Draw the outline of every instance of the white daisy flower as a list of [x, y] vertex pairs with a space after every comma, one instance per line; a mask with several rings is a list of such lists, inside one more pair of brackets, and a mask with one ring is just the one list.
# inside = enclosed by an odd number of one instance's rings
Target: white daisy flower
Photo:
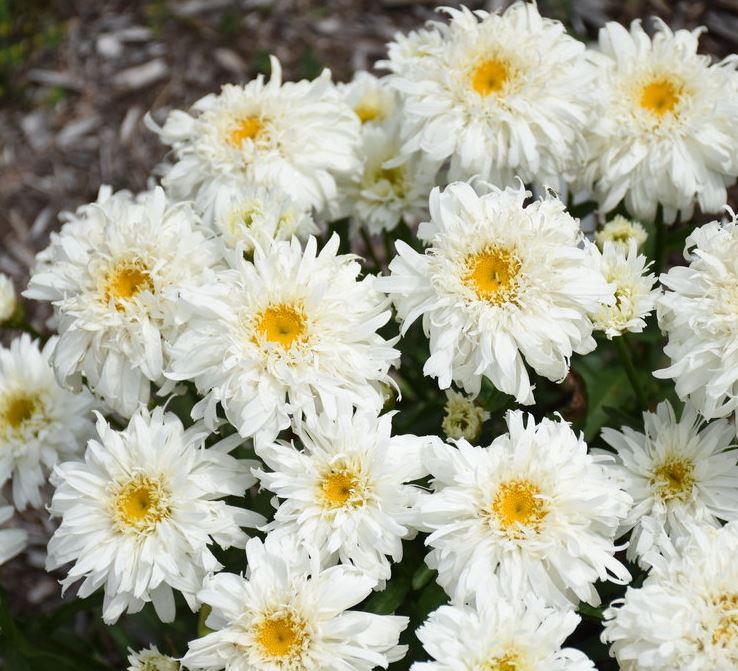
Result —
[[605, 333], [608, 339], [620, 336], [626, 332], [641, 333], [645, 327], [647, 318], [655, 309], [657, 300], [661, 293], [660, 288], [654, 288], [657, 281], [655, 275], [647, 272], [650, 264], [645, 256], [638, 254], [636, 240], [631, 238], [627, 247], [606, 241], [602, 253], [593, 245], [589, 247], [599, 263], [601, 271], [607, 282], [615, 286], [615, 303], [611, 305], [601, 305], [592, 317], [594, 328]]
[[[0, 528], [0, 565], [13, 558], [25, 549], [28, 539], [28, 535], [26, 531], [22, 529], [10, 528]], [[3, 525], [13, 517], [14, 509], [0, 496], [0, 525]]]
[[453, 180], [477, 175], [496, 184], [509, 185], [518, 175], [525, 181], [554, 186], [573, 164], [573, 158], [583, 153], [582, 129], [586, 122], [585, 98], [590, 82], [592, 69], [584, 57], [584, 44], [567, 35], [561, 22], [541, 17], [535, 4], [518, 2], [501, 14], [448, 8], [442, 9], [452, 17], [448, 25], [433, 23], [430, 28], [440, 32], [440, 41], [421, 34], [407, 45], [390, 48], [391, 83], [403, 95], [405, 148], [406, 152], [423, 151], [433, 160], [451, 159], [450, 173]]
[[352, 81], [347, 84], [339, 84], [338, 89], [343, 99], [359, 118], [362, 125], [366, 128], [384, 124], [394, 118], [398, 107], [398, 97], [396, 92], [388, 86], [386, 78], [379, 78], [366, 71], [357, 71], [354, 75]]
[[16, 312], [17, 302], [16, 294], [13, 282], [7, 275], [0, 273], [0, 325], [10, 320]]
[[738, 525], [732, 523], [718, 531], [712, 528], [695, 528], [691, 540], [668, 559], [658, 558], [640, 589], [628, 588], [624, 599], [617, 600], [604, 612], [605, 624], [602, 641], [611, 644], [611, 655], [615, 657], [622, 671], [727, 671], [738, 667], [738, 567], [735, 558], [738, 553]]
[[378, 411], [385, 402], [380, 383], [392, 383], [387, 371], [399, 353], [375, 331], [391, 318], [387, 299], [375, 289], [373, 275], [356, 281], [362, 268], [352, 255], [337, 255], [339, 239], [336, 234], [318, 254], [316, 239], [309, 238], [304, 252], [297, 240], [276, 242], [267, 250], [256, 247], [252, 264], [239, 253], [229, 254], [231, 269], [217, 274], [217, 282], [182, 293], [182, 319], [188, 326], [171, 348], [172, 366], [167, 376], [179, 380], [193, 380], [205, 398], [193, 409], [196, 417], [204, 416], [209, 426], [215, 420], [216, 404], [220, 402], [228, 419], [246, 437], [254, 436], [259, 443], [270, 442], [290, 424], [290, 416], [314, 416], [321, 410], [334, 419], [339, 400]]
[[510, 600], [496, 594], [491, 598], [478, 598], [475, 606], [463, 605], [445, 605], [434, 611], [415, 633], [434, 661], [414, 663], [411, 669], [417, 671], [584, 671], [595, 669], [592, 662], [582, 651], [562, 647], [568, 636], [573, 632], [580, 620], [579, 616], [573, 612], [546, 607], [543, 602], [530, 595]]
[[264, 487], [275, 493], [279, 501], [274, 520], [266, 529], [276, 534], [293, 533], [301, 542], [314, 544], [320, 551], [324, 562], [351, 564], [379, 583], [390, 578], [391, 563], [402, 560], [402, 540], [413, 536], [415, 489], [408, 483], [428, 475], [422, 464], [421, 451], [436, 437], [391, 436], [392, 413], [377, 417], [374, 412], [344, 408], [333, 421], [322, 415], [315, 421], [301, 424], [296, 431], [304, 450], [299, 452], [293, 444], [282, 442], [262, 446], [257, 452], [272, 472], [254, 471]]
[[253, 252], [254, 245], [267, 246], [274, 240], [289, 240], [293, 235], [303, 240], [319, 231], [310, 211], [294, 203], [290, 197], [277, 190], [251, 186], [233, 185], [219, 190], [214, 202], [213, 229], [219, 233], [227, 246], [234, 247], [240, 245], [245, 252], [249, 253]]
[[617, 452], [615, 470], [623, 488], [633, 497], [633, 507], [621, 524], [619, 535], [633, 529], [627, 555], [629, 559], [640, 557], [659, 545], [664, 534], [672, 540], [689, 533], [689, 525], [695, 523], [719, 526], [721, 521], [738, 520], [738, 455], [735, 451], [735, 428], [726, 420], [717, 420], [706, 425], [691, 405], [686, 405], [678, 421], [670, 404], [664, 400], [657, 408], [655, 413], [643, 412], [645, 429], [643, 433], [626, 427], [619, 431], [609, 428], [602, 429], [602, 438]]
[[655, 378], [674, 379], [677, 393], [682, 400], [690, 399], [707, 419], [728, 416], [738, 408], [738, 350], [735, 346], [735, 335], [738, 322], [738, 218], [731, 212], [731, 220], [721, 225], [716, 221], [695, 229], [686, 240], [685, 257], [689, 263], [688, 267], [672, 267], [667, 274], [662, 274], [660, 280], [666, 291], [657, 304], [658, 325], [669, 337], [663, 352], [671, 359], [671, 366], [654, 372]]
[[673, 221], [678, 210], [690, 218], [695, 202], [703, 211], [716, 212], [727, 202], [726, 185], [732, 184], [738, 174], [738, 78], [734, 56], [712, 65], [710, 56], [698, 54], [698, 38], [703, 29], [671, 31], [663, 22], [656, 20], [657, 29], [652, 39], [635, 20], [629, 30], [617, 23], [609, 22], [599, 32], [599, 50], [589, 54], [597, 69], [596, 84], [583, 99], [591, 105], [591, 122], [587, 126], [590, 157], [586, 172], [590, 182], [594, 180], [601, 211], [611, 211], [624, 199], [626, 208], [634, 216], [651, 222], [655, 218], [657, 205], [662, 204], [665, 221]]
[[217, 262], [220, 254], [218, 245], [207, 238], [189, 204], [168, 202], [161, 187], [134, 197], [128, 192], [112, 193], [109, 187], [102, 187], [96, 203], [84, 206], [70, 216], [59, 234], [53, 234], [50, 246], [38, 255], [36, 268], [24, 296], [52, 302], [57, 316], [60, 338], [51, 358], [60, 384], [80, 388], [81, 378], [117, 412], [127, 417], [150, 399], [150, 382], [164, 383], [162, 372], [165, 364], [162, 340], [171, 337], [176, 328], [173, 311], [179, 288], [201, 282], [205, 271]]
[[205, 624], [215, 631], [189, 643], [189, 650], [182, 660], [184, 666], [195, 671], [296, 671], [300, 669], [319, 669], [327, 671], [369, 671], [379, 666], [383, 668], [404, 656], [407, 647], [398, 645], [399, 634], [407, 625], [408, 618], [346, 610], [359, 603], [371, 592], [374, 581], [356, 569], [340, 565], [322, 570], [317, 560], [311, 559], [300, 546], [277, 543], [270, 535], [265, 544], [257, 539], [250, 540], [246, 548], [248, 563], [246, 577], [223, 573], [207, 578], [198, 598], [213, 608]]
[[71, 459], [82, 453], [87, 439], [95, 433], [91, 411], [95, 401], [86, 389], [77, 394], [60, 388], [48, 360], [57, 344], [57, 337], [51, 338], [42, 349], [26, 333], [11, 342], [9, 348], [0, 348], [0, 488], [10, 480], [15, 508], [22, 510], [28, 506], [39, 507], [43, 505], [41, 490], [51, 469], [58, 461]]
[[335, 178], [358, 170], [359, 121], [349, 106], [342, 101], [327, 69], [315, 80], [283, 83], [281, 67], [276, 58], [271, 57], [271, 79], [265, 84], [263, 74], [245, 85], [224, 85], [219, 94], [206, 95], [192, 106], [192, 114], [178, 110], [171, 112], [161, 129], [148, 118], [148, 126], [159, 134], [162, 141], [173, 148], [176, 163], [168, 169], [161, 182], [176, 199], [194, 199], [209, 223], [213, 216], [213, 206], [221, 188], [240, 188], [252, 184], [286, 192], [301, 206], [323, 210], [336, 196]]
[[648, 237], [646, 230], [640, 222], [628, 219], [621, 215], [616, 215], [603, 226], [602, 229], [595, 233], [595, 241], [599, 248], [603, 249], [605, 244], [609, 242], [615, 245], [619, 245], [628, 250], [631, 238], [636, 242], [636, 246], [639, 251], [642, 248]]
[[411, 31], [407, 34], [399, 32], [394, 35], [394, 41], [387, 43], [388, 59], [378, 61], [376, 66], [390, 71], [395, 74], [400, 75], [409, 71], [414, 67], [423, 67], [425, 59], [445, 49], [444, 31], [447, 29], [444, 23], [430, 20], [426, 22], [426, 27]]
[[565, 422], [544, 419], [538, 424], [518, 410], [507, 413], [508, 432], [496, 438], [489, 447], [476, 447], [461, 439], [453, 447], [445, 444], [428, 446], [426, 464], [433, 477], [433, 493], [418, 500], [418, 510], [423, 525], [432, 532], [425, 543], [433, 548], [426, 560], [429, 567], [438, 570], [438, 583], [453, 597], [463, 599], [481, 589], [487, 576], [494, 573], [505, 588], [517, 595], [532, 591], [549, 604], [565, 608], [582, 601], [598, 606], [600, 598], [593, 584], [599, 579], [623, 583], [630, 580], [630, 574], [614, 556], [613, 536], [630, 507], [631, 497], [620, 489], [600, 463], [602, 458], [588, 455], [586, 443]]
[[214, 542], [223, 547], [244, 547], [248, 537], [240, 527], [264, 524], [263, 517], [251, 511], [231, 506], [218, 499], [228, 496], [241, 496], [255, 481], [249, 470], [256, 462], [232, 458], [228, 453], [243, 441], [236, 434], [206, 449], [202, 446], [208, 433], [199, 422], [186, 430], [176, 416], [157, 407], [151, 414], [141, 407], [124, 430], [116, 433], [100, 416], [97, 425], [99, 440], [89, 441], [84, 462], [67, 462], [56, 467], [51, 482], [57, 487], [49, 511], [62, 522], [48, 544], [47, 571], [75, 562], [61, 583], [64, 589], [83, 578], [77, 597], [84, 598], [104, 585], [103, 620], [113, 624], [123, 612], [138, 612], [150, 600], [162, 622], [172, 621], [176, 612], [172, 589], [181, 591], [193, 611], [198, 603], [196, 596], [204, 576], [222, 568], [207, 546]]
[[541, 376], [560, 381], [567, 375], [572, 352], [585, 354], [596, 348], [589, 316], [603, 303], [613, 302], [613, 287], [608, 285], [590, 255], [578, 246], [582, 240], [577, 221], [567, 214], [562, 203], [550, 194], [528, 205], [523, 204], [530, 195], [522, 186], [501, 190], [488, 184], [489, 193], [478, 195], [468, 183], [451, 183], [442, 193], [435, 188], [430, 195], [431, 222], [421, 224], [417, 236], [431, 247], [421, 255], [400, 240], [396, 244], [398, 255], [390, 264], [391, 276], [377, 280], [378, 287], [390, 293], [403, 321], [402, 334], [422, 314], [424, 331], [430, 339], [430, 356], [422, 372], [437, 379], [441, 389], [448, 388], [452, 381], [471, 394], [478, 394], [483, 376], [521, 403], [533, 403], [533, 390], [525, 363]]
[[446, 393], [447, 401], [444, 409], [445, 415], [442, 424], [442, 428], [447, 438], [454, 439], [463, 438], [470, 442], [476, 441], [481, 434], [482, 426], [490, 417], [490, 413], [475, 403], [475, 399], [450, 389]]
[[129, 665], [127, 671], [180, 671], [181, 667], [177, 660], [169, 656], [161, 654], [156, 646], [153, 645], [136, 652], [129, 649], [128, 661]]

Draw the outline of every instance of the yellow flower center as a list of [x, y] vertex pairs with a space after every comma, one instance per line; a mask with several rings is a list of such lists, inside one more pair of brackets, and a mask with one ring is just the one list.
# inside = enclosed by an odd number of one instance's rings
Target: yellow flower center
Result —
[[498, 488], [492, 504], [492, 511], [497, 520], [500, 527], [511, 537], [520, 537], [523, 528], [538, 532], [547, 513], [544, 501], [539, 497], [540, 489], [528, 480], [512, 480], [502, 483]]
[[682, 86], [666, 78], [654, 80], [642, 88], [640, 98], [640, 106], [658, 117], [662, 117], [668, 113], [673, 112], [679, 102], [682, 92]]
[[153, 284], [147, 266], [141, 260], [126, 260], [115, 265], [105, 278], [104, 289], [104, 299], [106, 303], [113, 300], [118, 310], [124, 310], [125, 302], [132, 299], [142, 291], [153, 291]]
[[263, 124], [260, 118], [253, 116], [248, 116], [239, 120], [231, 131], [228, 138], [230, 143], [236, 147], [240, 147], [245, 139], [254, 140], [263, 128]]
[[13, 394], [6, 398], [0, 407], [0, 426], [5, 426], [10, 427], [13, 431], [19, 429], [35, 415], [39, 408], [40, 400], [37, 396], [21, 392]]
[[522, 671], [523, 667], [520, 663], [520, 659], [518, 655], [514, 653], [510, 654], [505, 654], [500, 657], [496, 657], [489, 660], [483, 665], [484, 671]]
[[364, 503], [360, 486], [359, 479], [356, 474], [346, 468], [331, 469], [324, 475], [320, 484], [320, 488], [323, 500], [326, 507], [334, 509], [349, 506], [355, 508], [361, 507]]
[[401, 166], [390, 168], [380, 168], [374, 173], [374, 182], [387, 181], [397, 197], [402, 198], [406, 192], [406, 182], [405, 169]]
[[301, 650], [307, 637], [304, 624], [290, 614], [281, 614], [268, 617], [257, 625], [255, 637], [265, 656], [274, 659], [280, 659], [293, 656]]
[[738, 594], [723, 594], [712, 600], [713, 604], [718, 610], [721, 615], [717, 626], [714, 628], [712, 636], [712, 643], [717, 646], [725, 648], [732, 644], [734, 645], [738, 640]]
[[256, 322], [256, 331], [268, 341], [280, 345], [284, 350], [288, 350], [294, 343], [305, 340], [307, 333], [307, 320], [301, 308], [287, 304], [271, 305], [258, 315]]
[[479, 299], [498, 304], [514, 301], [517, 283], [516, 278], [521, 267], [521, 262], [515, 254], [506, 248], [495, 245], [490, 245], [481, 252], [469, 255], [465, 260], [466, 272], [462, 279], [465, 284], [474, 290]]
[[138, 474], [121, 486], [113, 497], [112, 511], [116, 530], [122, 533], [129, 532], [140, 534], [149, 534], [153, 532], [159, 522], [169, 517], [171, 513], [170, 500], [171, 495], [168, 486], [160, 479], [144, 474]]
[[365, 98], [358, 103], [354, 109], [362, 124], [364, 124], [371, 121], [380, 120], [384, 117], [381, 107], [375, 99]]
[[505, 61], [495, 58], [482, 61], [474, 68], [471, 75], [471, 83], [473, 88], [480, 96], [485, 97], [491, 94], [500, 92], [509, 79], [511, 74], [509, 65]]
[[660, 498], [664, 501], [670, 501], [674, 500], [687, 501], [691, 497], [694, 484], [694, 465], [692, 461], [684, 458], [670, 458], [654, 470], [651, 482], [657, 489]]

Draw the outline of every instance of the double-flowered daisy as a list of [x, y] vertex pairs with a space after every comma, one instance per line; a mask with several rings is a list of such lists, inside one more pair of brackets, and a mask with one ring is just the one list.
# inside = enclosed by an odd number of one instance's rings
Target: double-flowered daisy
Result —
[[587, 117], [584, 100], [591, 77], [591, 68], [584, 57], [584, 44], [567, 35], [561, 22], [541, 17], [535, 4], [518, 2], [502, 13], [472, 12], [466, 8], [444, 9], [450, 16], [450, 24], [430, 23], [429, 31], [437, 31], [437, 39], [431, 39], [425, 30], [407, 43], [390, 46], [388, 67], [393, 71], [391, 83], [403, 95], [405, 152], [423, 151], [433, 160], [451, 159], [450, 169], [453, 180], [477, 175], [499, 185], [511, 184], [515, 176], [554, 187], [573, 165], [572, 157], [583, 156], [582, 129]]
[[610, 220], [599, 230], [595, 234], [595, 240], [599, 248], [602, 250], [607, 242], [620, 246], [627, 250], [630, 245], [630, 241], [634, 240], [639, 251], [642, 248], [648, 238], [648, 234], [643, 226], [640, 222], [629, 219], [621, 215], [616, 215]]
[[223, 547], [244, 547], [247, 537], [240, 527], [261, 525], [264, 518], [246, 509], [233, 507], [218, 499], [228, 496], [242, 496], [255, 481], [250, 471], [255, 462], [235, 459], [228, 453], [243, 441], [236, 434], [204, 449], [203, 445], [208, 433], [199, 422], [186, 430], [175, 415], [157, 407], [151, 414], [143, 408], [133, 416], [127, 428], [117, 433], [100, 417], [97, 426], [99, 439], [89, 441], [84, 462], [67, 462], [56, 467], [51, 479], [56, 488], [50, 509], [51, 515], [61, 518], [61, 524], [48, 544], [47, 571], [75, 562], [61, 582], [64, 589], [81, 579], [78, 595], [82, 599], [104, 585], [103, 620], [113, 624], [123, 612], [138, 612], [150, 601], [163, 622], [175, 619], [174, 589], [181, 592], [193, 610], [205, 575], [223, 568], [208, 547], [214, 542]]
[[301, 424], [296, 432], [304, 449], [296, 450], [295, 445], [282, 442], [261, 447], [257, 452], [272, 472], [255, 471], [263, 487], [275, 493], [279, 503], [273, 521], [267, 528], [275, 534], [292, 533], [303, 542], [316, 544], [325, 562], [339, 561], [355, 566], [368, 576], [383, 582], [390, 577], [391, 563], [402, 560], [402, 540], [413, 535], [415, 489], [408, 483], [427, 474], [422, 465], [422, 452], [432, 440], [411, 435], [391, 436], [391, 413], [378, 418], [374, 412], [357, 410], [355, 414], [348, 408], [340, 412], [334, 421], [322, 416], [315, 421]]
[[[9, 527], [11, 528], [0, 528], [0, 565], [13, 558], [25, 549], [28, 539], [28, 533], [23, 529]], [[13, 516], [14, 510], [0, 495], [0, 525], [5, 525]]]
[[321, 410], [334, 419], [339, 401], [379, 411], [384, 402], [381, 383], [392, 383], [387, 372], [399, 353], [376, 331], [391, 318], [387, 298], [376, 289], [373, 275], [358, 279], [361, 267], [352, 255], [338, 255], [339, 238], [335, 235], [318, 254], [316, 238], [310, 238], [303, 253], [298, 240], [276, 242], [268, 249], [255, 248], [253, 263], [244, 259], [242, 253], [229, 254], [231, 269], [219, 273], [215, 282], [183, 293], [182, 316], [188, 326], [171, 348], [172, 365], [168, 375], [174, 379], [193, 379], [204, 399], [194, 409], [197, 416], [203, 415], [209, 424], [214, 421], [219, 401], [229, 421], [246, 437], [255, 436], [258, 442], [272, 442], [280, 431], [290, 426], [290, 416], [314, 416]]
[[462, 599], [482, 591], [490, 574], [496, 574], [506, 594], [535, 593], [549, 604], [565, 608], [582, 600], [596, 606], [600, 599], [593, 585], [597, 580], [628, 581], [631, 575], [615, 557], [614, 535], [632, 501], [600, 463], [600, 458], [589, 455], [583, 437], [577, 437], [566, 422], [544, 419], [538, 424], [518, 410], [507, 414], [508, 432], [496, 438], [489, 447], [477, 447], [459, 439], [455, 447], [445, 444], [430, 445], [426, 451], [426, 465], [433, 477], [433, 493], [418, 500], [420, 523], [431, 533], [426, 542], [432, 549], [425, 562], [438, 571], [438, 582], [451, 596]]
[[479, 196], [467, 182], [451, 183], [443, 192], [435, 188], [430, 196], [431, 222], [421, 224], [417, 236], [429, 246], [423, 255], [399, 240], [396, 244], [398, 254], [389, 265], [392, 276], [378, 280], [378, 286], [391, 294], [403, 323], [403, 334], [417, 318], [423, 316], [423, 327], [430, 340], [430, 355], [422, 372], [436, 379], [443, 390], [453, 382], [473, 394], [480, 392], [482, 377], [487, 377], [498, 389], [514, 396], [519, 403], [533, 403], [533, 388], [525, 364], [547, 379], [559, 381], [566, 377], [572, 352], [586, 354], [595, 348], [590, 317], [602, 305], [614, 302], [613, 286], [608, 285], [594, 259], [580, 247], [581, 235], [577, 221], [570, 216], [558, 199], [550, 195], [526, 205], [529, 194], [522, 186], [502, 190], [487, 184], [488, 192]]
[[633, 498], [633, 507], [621, 524], [620, 533], [634, 529], [627, 552], [629, 558], [639, 557], [662, 545], [665, 537], [673, 540], [688, 533], [691, 524], [719, 526], [722, 521], [738, 520], [738, 454], [735, 449], [735, 427], [726, 420], [716, 420], [706, 425], [691, 405], [685, 406], [678, 421], [670, 404], [665, 401], [658, 405], [655, 413], [644, 412], [644, 433], [625, 427], [620, 431], [609, 428], [602, 429], [602, 438], [617, 452], [616, 463], [614, 467], [622, 486]]
[[200, 227], [198, 219], [188, 204], [169, 202], [160, 187], [134, 198], [129, 192], [112, 193], [109, 188], [102, 187], [97, 202], [82, 207], [68, 219], [59, 234], [53, 234], [50, 246], [38, 255], [36, 268], [24, 295], [39, 300], [51, 301], [57, 314], [60, 337], [51, 358], [59, 383], [79, 387], [82, 378], [114, 410], [127, 417], [149, 400], [151, 382], [162, 383], [164, 363], [163, 340], [176, 332], [173, 310], [179, 289], [200, 282], [206, 269], [219, 261], [219, 248]]
[[387, 78], [379, 78], [364, 70], [355, 73], [351, 82], [338, 85], [339, 92], [346, 103], [358, 117], [362, 125], [362, 133], [368, 128], [380, 126], [390, 122], [397, 117], [399, 110], [398, 94], [387, 84]]
[[205, 623], [213, 632], [189, 643], [189, 650], [182, 660], [183, 666], [194, 671], [295, 671], [302, 669], [319, 669], [327, 671], [371, 671], [404, 657], [406, 647], [398, 645], [399, 634], [407, 626], [407, 618], [387, 615], [377, 615], [348, 609], [362, 601], [372, 590], [373, 580], [356, 569], [340, 565], [325, 569], [301, 547], [268, 537], [265, 543], [253, 538], [246, 547], [248, 565], [246, 577], [223, 572], [207, 579], [198, 597], [212, 609]]
[[601, 254], [592, 246], [591, 251], [598, 259], [601, 271], [606, 281], [615, 286], [615, 303], [611, 305], [602, 305], [592, 317], [595, 329], [604, 332], [608, 339], [619, 336], [626, 332], [641, 333], [646, 325], [645, 319], [655, 310], [657, 298], [661, 295], [660, 289], [654, 287], [657, 281], [655, 275], [648, 272], [649, 263], [644, 255], [638, 255], [636, 239], [631, 239], [626, 247], [606, 241]]
[[738, 565], [735, 560], [738, 549], [738, 527], [733, 522], [719, 530], [708, 527], [693, 529], [692, 537], [666, 559], [659, 557], [640, 588], [628, 588], [624, 598], [615, 602], [605, 612], [605, 627], [602, 637], [603, 642], [611, 644], [611, 654], [616, 658], [621, 671], [727, 671], [738, 667]]
[[460, 604], [444, 605], [432, 613], [416, 634], [433, 661], [415, 663], [412, 667], [413, 671], [586, 671], [594, 669], [593, 664], [582, 651], [561, 646], [579, 623], [580, 617], [573, 612], [548, 607], [530, 594], [524, 597], [508, 599], [493, 592], [477, 599], [475, 605]]
[[590, 182], [594, 182], [601, 209], [606, 212], [615, 208], [622, 199], [630, 214], [647, 221], [654, 221], [658, 204], [662, 206], [665, 220], [672, 221], [679, 210], [688, 218], [697, 203], [703, 211], [716, 212], [727, 202], [726, 185], [732, 184], [738, 174], [738, 77], [735, 57], [713, 64], [709, 56], [698, 54], [698, 38], [703, 29], [672, 31], [659, 20], [653, 38], [644, 31], [639, 21], [634, 21], [629, 30], [617, 23], [610, 22], [600, 30], [599, 49], [590, 54], [597, 70], [596, 85], [587, 92], [586, 98], [592, 107], [587, 133], [590, 156], [586, 172]]
[[690, 265], [673, 267], [659, 279], [666, 290], [657, 307], [659, 325], [669, 338], [663, 352], [671, 359], [671, 365], [654, 373], [656, 377], [674, 379], [677, 393], [682, 400], [689, 399], [707, 419], [728, 416], [738, 408], [738, 349], [735, 345], [738, 328], [738, 218], [731, 213], [731, 219], [722, 225], [716, 221], [695, 229], [686, 241], [685, 256]]
[[95, 400], [86, 389], [77, 394], [59, 387], [49, 363], [49, 358], [57, 344], [57, 337], [51, 337], [42, 349], [25, 334], [11, 342], [8, 348], [0, 348], [0, 487], [10, 480], [14, 505], [21, 510], [28, 506], [39, 507], [44, 503], [41, 490], [51, 469], [58, 462], [73, 458], [83, 452], [88, 439], [94, 432], [92, 409]]
[[299, 205], [323, 210], [336, 196], [336, 177], [354, 172], [359, 169], [360, 120], [344, 101], [331, 80], [330, 71], [326, 70], [315, 80], [283, 83], [280, 63], [272, 56], [270, 81], [265, 82], [262, 74], [245, 85], [225, 85], [219, 94], [210, 94], [195, 102], [190, 113], [178, 110], [171, 112], [161, 129], [149, 122], [164, 143], [172, 147], [175, 161], [166, 172], [161, 182], [175, 198], [195, 200], [207, 223], [211, 221], [219, 191], [224, 188], [241, 188], [251, 184], [287, 192]]
[[129, 651], [128, 661], [129, 665], [127, 671], [180, 671], [181, 667], [177, 660], [169, 656], [160, 653], [157, 647], [152, 645], [148, 648], [143, 649], [137, 652]]

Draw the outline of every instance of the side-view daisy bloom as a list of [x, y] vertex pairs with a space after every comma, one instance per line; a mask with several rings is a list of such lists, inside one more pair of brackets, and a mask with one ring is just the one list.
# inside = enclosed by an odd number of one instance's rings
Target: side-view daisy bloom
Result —
[[678, 421], [670, 404], [665, 400], [657, 408], [655, 413], [644, 412], [644, 433], [623, 426], [620, 432], [610, 428], [602, 429], [602, 437], [616, 452], [616, 463], [612, 466], [623, 488], [633, 497], [633, 507], [621, 524], [619, 535], [633, 529], [627, 554], [629, 559], [640, 557], [658, 547], [664, 533], [671, 541], [688, 533], [692, 524], [719, 526], [722, 521], [738, 520], [738, 455], [736, 451], [734, 426], [727, 420], [716, 420], [706, 425], [691, 405], [685, 406]]
[[223, 568], [208, 548], [214, 542], [223, 547], [244, 547], [248, 537], [240, 527], [257, 527], [265, 522], [261, 515], [218, 500], [226, 496], [242, 496], [255, 481], [250, 472], [253, 461], [235, 459], [228, 453], [243, 441], [236, 433], [208, 448], [202, 447], [209, 432], [198, 422], [186, 430], [178, 418], [158, 407], [150, 414], [144, 407], [134, 414], [127, 428], [117, 433], [100, 416], [97, 425], [99, 440], [89, 441], [84, 462], [67, 462], [56, 467], [51, 479], [56, 488], [50, 509], [51, 514], [62, 519], [48, 546], [47, 571], [75, 562], [61, 583], [64, 590], [82, 578], [77, 597], [84, 598], [104, 585], [103, 620], [113, 624], [123, 612], [139, 612], [146, 602], [152, 602], [161, 621], [173, 621], [175, 614], [173, 590], [181, 591], [192, 610], [198, 603], [196, 596], [205, 575]]
[[21, 510], [28, 506], [39, 507], [43, 504], [41, 489], [47, 480], [49, 472], [58, 461], [65, 461], [81, 454], [87, 441], [94, 433], [92, 409], [96, 401], [86, 389], [76, 394], [60, 387], [50, 366], [49, 360], [57, 344], [58, 338], [51, 337], [42, 348], [25, 333], [11, 342], [8, 348], [0, 347], [0, 487], [10, 480], [14, 505]]
[[178, 289], [200, 282], [205, 269], [219, 262], [219, 248], [206, 234], [188, 203], [170, 203], [160, 187], [134, 197], [126, 191], [113, 194], [109, 187], [102, 187], [96, 202], [79, 208], [76, 213], [66, 215], [67, 222], [58, 234], [53, 234], [50, 246], [38, 255], [36, 267], [24, 296], [52, 302], [57, 317], [60, 337], [51, 358], [59, 383], [79, 388], [82, 379], [117, 412], [128, 418], [139, 405], [149, 401], [151, 382], [163, 383], [164, 352], [162, 342], [176, 330], [173, 311]]
[[551, 194], [529, 204], [524, 203], [530, 195], [522, 186], [502, 190], [487, 184], [488, 192], [480, 195], [468, 183], [458, 182], [430, 193], [431, 222], [421, 224], [417, 235], [429, 247], [422, 255], [400, 240], [396, 244], [398, 254], [389, 265], [391, 276], [378, 279], [378, 286], [390, 294], [402, 320], [402, 334], [419, 317], [423, 317], [423, 328], [430, 341], [430, 357], [422, 369], [426, 375], [437, 378], [441, 389], [449, 388], [452, 381], [471, 394], [478, 394], [483, 376], [488, 378], [498, 389], [514, 396], [519, 403], [533, 403], [533, 388], [526, 367], [526, 363], [538, 374], [558, 382], [567, 375], [571, 353], [587, 353], [595, 348], [590, 317], [601, 305], [614, 302], [613, 290], [587, 252], [580, 247], [581, 239], [578, 223], [565, 210], [563, 204]]
[[420, 523], [431, 533], [426, 542], [432, 549], [425, 562], [439, 573], [437, 581], [451, 596], [462, 600], [484, 588], [486, 577], [496, 573], [503, 588], [519, 595], [531, 591], [551, 605], [565, 608], [582, 601], [598, 606], [600, 598], [593, 584], [599, 579], [622, 583], [630, 581], [628, 570], [616, 559], [613, 539], [618, 526], [629, 510], [631, 499], [600, 464], [601, 458], [589, 455], [583, 437], [577, 437], [566, 422], [543, 419], [539, 424], [519, 411], [509, 411], [506, 418], [508, 432], [497, 437], [488, 448], [473, 446], [463, 439], [454, 445], [434, 444], [426, 448], [426, 465], [432, 476], [433, 493], [418, 500]]
[[157, 647], [153, 645], [145, 649], [135, 652], [129, 649], [128, 661], [129, 665], [127, 671], [180, 671], [181, 667], [177, 660], [169, 656], [160, 653]]
[[399, 634], [407, 625], [408, 618], [347, 610], [361, 601], [371, 592], [374, 581], [356, 569], [339, 565], [325, 569], [300, 546], [276, 542], [270, 535], [264, 543], [257, 539], [250, 540], [247, 546], [248, 569], [245, 577], [223, 572], [207, 579], [198, 598], [212, 609], [205, 623], [213, 632], [191, 642], [182, 664], [193, 671], [294, 671], [298, 669], [321, 669], [327, 671], [370, 671], [403, 657], [407, 647], [398, 645]]
[[310, 237], [303, 252], [298, 240], [274, 242], [268, 249], [255, 248], [253, 262], [245, 260], [239, 251], [228, 256], [232, 268], [217, 274], [216, 282], [182, 293], [181, 318], [188, 326], [170, 348], [172, 364], [167, 376], [177, 380], [193, 380], [205, 398], [193, 410], [210, 424], [214, 422], [219, 401], [228, 419], [246, 437], [254, 436], [259, 443], [274, 441], [279, 431], [288, 427], [292, 416], [313, 416], [322, 411], [334, 419], [339, 401], [379, 410], [385, 402], [380, 383], [392, 383], [387, 372], [399, 356], [392, 344], [376, 333], [390, 318], [388, 299], [376, 289], [373, 275], [358, 279], [361, 268], [354, 256], [338, 254], [339, 237], [335, 234], [319, 253], [316, 238]]
[[422, 452], [433, 438], [409, 435], [391, 436], [392, 413], [377, 417], [374, 411], [357, 410], [354, 414], [350, 406], [339, 413], [334, 421], [324, 416], [298, 426], [297, 434], [304, 449], [298, 450], [295, 445], [282, 442], [263, 446], [257, 451], [271, 471], [253, 471], [263, 486], [273, 492], [280, 501], [273, 522], [266, 528], [275, 534], [292, 533], [304, 543], [312, 543], [318, 548], [325, 564], [338, 561], [355, 566], [368, 576], [383, 582], [390, 577], [391, 567], [389, 559], [396, 563], [402, 559], [402, 540], [413, 535], [415, 489], [407, 483], [427, 475], [422, 462]]

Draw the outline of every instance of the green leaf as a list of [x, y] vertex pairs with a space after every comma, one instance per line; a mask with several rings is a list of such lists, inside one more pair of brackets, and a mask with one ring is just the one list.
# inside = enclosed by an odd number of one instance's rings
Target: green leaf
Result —
[[437, 575], [437, 571], [431, 569], [424, 563], [414, 572], [411, 582], [411, 588], [415, 591], [422, 589], [426, 584], [432, 580], [434, 580]]
[[587, 415], [583, 428], [586, 441], [590, 441], [597, 436], [601, 428], [608, 422], [608, 407], [621, 408], [632, 401], [633, 395], [625, 370], [618, 366], [609, 366], [599, 367], [594, 363], [580, 358], [576, 365], [576, 369], [585, 381], [587, 394]]
[[409, 581], [401, 578], [388, 582], [384, 591], [372, 595], [365, 603], [362, 609], [370, 613], [381, 614], [391, 614], [395, 612], [403, 602], [410, 589]]

